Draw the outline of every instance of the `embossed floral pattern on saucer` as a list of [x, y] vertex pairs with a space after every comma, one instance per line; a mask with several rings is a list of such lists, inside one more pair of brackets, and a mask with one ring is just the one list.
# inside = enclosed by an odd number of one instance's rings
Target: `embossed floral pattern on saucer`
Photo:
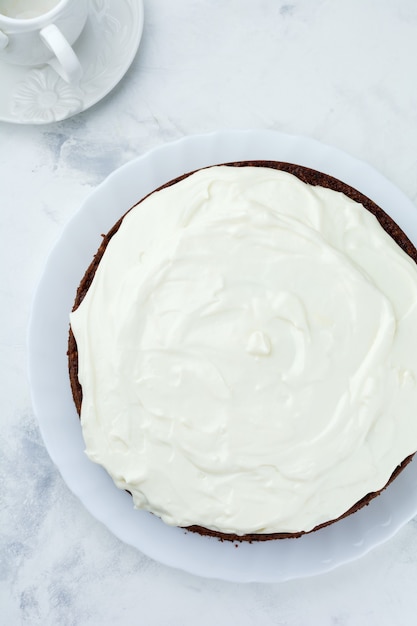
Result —
[[19, 84], [15, 92], [12, 107], [12, 114], [23, 120], [40, 120], [46, 123], [65, 118], [78, 112], [83, 109], [83, 96], [82, 91], [69, 85], [54, 72], [36, 69], [28, 73], [26, 80]]
[[89, 0], [89, 15], [85, 28], [74, 46], [84, 70], [83, 77], [78, 85], [69, 85], [48, 65], [35, 68], [29, 68], [0, 63], [0, 120], [24, 124], [43, 124], [62, 120], [87, 109], [96, 103], [111, 91], [124, 75], [133, 60], [140, 42], [143, 25], [143, 5], [141, 0]]

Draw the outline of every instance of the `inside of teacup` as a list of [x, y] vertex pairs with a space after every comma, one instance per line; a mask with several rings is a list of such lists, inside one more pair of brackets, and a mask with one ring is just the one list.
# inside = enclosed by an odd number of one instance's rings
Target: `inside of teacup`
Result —
[[47, 13], [57, 6], [62, 0], [0, 0], [0, 14], [12, 19], [31, 19], [36, 18]]

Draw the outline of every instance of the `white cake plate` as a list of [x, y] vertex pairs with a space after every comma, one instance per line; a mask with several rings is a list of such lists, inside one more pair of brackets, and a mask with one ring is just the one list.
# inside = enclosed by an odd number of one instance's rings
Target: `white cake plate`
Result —
[[89, 6], [89, 13], [85, 27], [73, 47], [85, 72], [78, 86], [69, 85], [48, 65], [33, 67], [16, 66], [0, 60], [0, 120], [20, 124], [42, 124], [60, 121], [86, 110], [103, 98], [112, 90], [125, 74], [134, 59], [142, 36], [144, 16], [142, 0], [86, 0]]
[[237, 160], [278, 160], [300, 164], [333, 175], [367, 195], [389, 214], [417, 245], [417, 210], [404, 194], [371, 167], [335, 149], [306, 138], [290, 136], [269, 131], [230, 131], [186, 138], [163, 146], [132, 161], [115, 172], [93, 192], [67, 226], [48, 259], [34, 299], [29, 331], [29, 366], [33, 403], [46, 447], [67, 484], [94, 517], [101, 521], [119, 538], [160, 562], [198, 575], [232, 581], [280, 581], [319, 574], [358, 558], [388, 539], [417, 513], [417, 460], [412, 461], [392, 484], [366, 507], [345, 519], [319, 531], [294, 539], [236, 544], [198, 535], [166, 525], [150, 513], [134, 510], [130, 496], [116, 487], [103, 469], [89, 461], [85, 455], [79, 420], [72, 400], [67, 369], [67, 345], [69, 317], [78, 284], [101, 242], [101, 238], [128, 208], [149, 192], [171, 179], [200, 167]]

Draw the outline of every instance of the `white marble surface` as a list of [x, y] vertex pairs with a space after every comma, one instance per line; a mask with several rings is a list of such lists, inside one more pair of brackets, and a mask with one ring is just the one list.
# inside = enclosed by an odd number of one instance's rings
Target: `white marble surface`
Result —
[[87, 194], [115, 168], [153, 147], [186, 135], [227, 128], [265, 128], [306, 135], [336, 146], [374, 166], [416, 202], [417, 198], [417, 84], [414, 73], [417, 54], [417, 5], [414, 0], [352, 0], [346, 1], [312, 0], [206, 0], [146, 0], [144, 37], [134, 64], [117, 88], [95, 107], [67, 121], [40, 127], [0, 124], [0, 250], [2, 263], [0, 339], [2, 372], [0, 474], [1, 495], [0, 554], [0, 622], [5, 624], [102, 625], [113, 624], [180, 625], [303, 626], [307, 624], [365, 626], [415, 623], [417, 560], [417, 518], [405, 526], [393, 539], [355, 562], [318, 577], [277, 584], [235, 584], [203, 579], [162, 566], [119, 541], [88, 514], [66, 486], [45, 450], [31, 404], [26, 368], [26, 331], [33, 294], [48, 253], [67, 223]]

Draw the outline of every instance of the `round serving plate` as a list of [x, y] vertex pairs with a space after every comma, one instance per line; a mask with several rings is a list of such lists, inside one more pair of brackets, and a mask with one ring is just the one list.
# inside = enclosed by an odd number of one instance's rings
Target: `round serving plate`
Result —
[[186, 138], [160, 147], [130, 162], [113, 173], [93, 191], [66, 227], [48, 259], [34, 299], [29, 329], [29, 370], [33, 403], [48, 452], [68, 485], [94, 517], [106, 525], [117, 537], [160, 562], [198, 575], [232, 581], [276, 582], [319, 574], [358, 558], [388, 539], [417, 513], [417, 461], [411, 462], [391, 485], [367, 506], [349, 517], [316, 532], [297, 538], [254, 543], [223, 542], [169, 526], [148, 512], [134, 510], [130, 496], [116, 488], [105, 471], [86, 458], [79, 420], [72, 399], [67, 368], [67, 346], [69, 318], [78, 284], [101, 242], [101, 236], [138, 200], [164, 183], [186, 172], [209, 165], [242, 160], [274, 160], [290, 162], [313, 168], [338, 178], [370, 197], [397, 222], [417, 245], [417, 212], [409, 198], [371, 167], [334, 148], [307, 138], [287, 135], [271, 131], [226, 131]]

